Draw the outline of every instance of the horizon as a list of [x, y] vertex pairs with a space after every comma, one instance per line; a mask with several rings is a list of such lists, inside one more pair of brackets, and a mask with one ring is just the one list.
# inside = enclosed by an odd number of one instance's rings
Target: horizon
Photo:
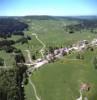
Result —
[[54, 0], [15, 0], [17, 1], [13, 0], [2, 0], [4, 1], [0, 1], [0, 16], [44, 16], [42, 15], [49, 16], [96, 16], [97, 14], [96, 8], [97, 2], [96, 0], [72, 0], [74, 1], [70, 0], [56, 0], [58, 1]]
[[97, 17], [97, 15], [69, 15], [71, 16], [65, 15], [66, 16], [62, 15], [19, 15], [15, 16], [13, 15], [9, 15], [5, 16], [7, 15], [4, 16], [0, 15], [0, 17], [26, 17], [35, 16], [39, 17], [37, 16], [42, 16], [55, 17]]

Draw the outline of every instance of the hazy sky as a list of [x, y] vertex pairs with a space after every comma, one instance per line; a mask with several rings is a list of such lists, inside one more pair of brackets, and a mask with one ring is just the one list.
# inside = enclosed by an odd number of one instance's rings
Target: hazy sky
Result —
[[32, 15], [51, 15], [68, 16], [73, 15], [71, 16], [78, 15], [97, 15], [97, 0], [0, 0], [0, 16], [17, 16]]

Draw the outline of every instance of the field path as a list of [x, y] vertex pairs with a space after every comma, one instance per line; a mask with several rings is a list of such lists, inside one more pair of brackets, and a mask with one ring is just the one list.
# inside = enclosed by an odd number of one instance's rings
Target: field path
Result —
[[37, 92], [34, 84], [31, 80], [29, 76], [29, 82], [31, 85], [34, 91], [35, 96], [37, 100], [41, 100], [37, 94]]
[[[32, 35], [34, 35], [39, 42], [40, 43], [41, 43], [43, 47], [41, 48], [39, 52], [40, 52], [42, 57], [44, 58], [44, 53], [46, 45], [41, 41], [36, 33], [32, 33]], [[34, 91], [35, 96], [37, 100], [41, 100], [37, 94], [36, 88], [33, 82], [32, 82], [30, 77], [32, 76], [28, 74], [29, 78], [29, 82], [31, 85]], [[25, 50], [28, 54], [29, 61], [32, 62], [31, 55], [29, 50]]]
[[32, 35], [34, 35], [39, 42], [40, 43], [41, 43], [43, 47], [41, 49], [39, 52], [40, 52], [43, 58], [44, 58], [44, 53], [46, 45], [45, 45], [43, 41], [41, 41], [36, 33], [32, 33]]
[[27, 50], [29, 49], [25, 50], [28, 54], [28, 58], [30, 63], [32, 63], [32, 60], [31, 55], [29, 50]]
[[9, 69], [13, 67], [11, 66], [7, 66], [4, 60], [4, 65], [2, 66], [0, 66], [0, 69]]
[[82, 100], [82, 91], [80, 89], [80, 97], [75, 100]]

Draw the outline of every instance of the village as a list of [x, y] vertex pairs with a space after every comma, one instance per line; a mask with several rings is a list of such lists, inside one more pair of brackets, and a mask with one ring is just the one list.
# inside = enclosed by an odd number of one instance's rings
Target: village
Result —
[[[31, 51], [27, 50], [29, 60], [28, 58], [28, 60], [24, 65], [30, 66], [28, 68], [28, 72], [31, 73], [36, 69], [40, 68], [40, 67], [53, 61], [55, 60], [53, 59], [59, 59], [66, 55], [71, 54], [73, 52], [80, 52], [85, 50], [89, 47], [96, 47], [97, 45], [97, 39], [94, 39], [90, 42], [87, 40], [78, 41], [75, 45], [74, 43], [71, 47], [66, 47], [62, 48], [54, 49], [53, 53], [50, 52], [46, 55], [42, 56], [42, 57], [37, 59], [34, 61], [32, 61], [31, 57], [30, 52]], [[43, 52], [44, 54], [44, 51]]]
[[[43, 47], [40, 51], [42, 57], [37, 59], [34, 61], [32, 61], [31, 54], [29, 50], [25, 50], [25, 51], [28, 55], [26, 62], [26, 63], [23, 64], [27, 66], [28, 66], [28, 70], [26, 72], [29, 78], [27, 79], [29, 79], [29, 83], [30, 83], [34, 90], [35, 96], [37, 100], [41, 100], [37, 93], [36, 88], [34, 84], [31, 80], [31, 78], [33, 71], [37, 70], [44, 65], [55, 61], [55, 59], [60, 59], [67, 55], [68, 55], [74, 52], [78, 52], [78, 53], [83, 51], [87, 49], [88, 48], [92, 48], [91, 50], [94, 48], [92, 47], [96, 47], [97, 45], [97, 39], [94, 39], [91, 41], [90, 42], [87, 40], [78, 41], [77, 43], [72, 45], [73, 46], [61, 48], [54, 49], [53, 52], [48, 52], [45, 56], [44, 54], [46, 45], [45, 47], [45, 45], [38, 37], [36, 34], [34, 34], [36, 37], [39, 42], [40, 40], [40, 42], [43, 46]], [[87, 83], [81, 83], [79, 91], [80, 95], [76, 100], [82, 100], [83, 98], [83, 91], [87, 91], [89, 90], [91, 86]], [[88, 100], [88, 98], [86, 97], [84, 97], [84, 100]], [[22, 87], [24, 87], [24, 83], [22, 81]]]

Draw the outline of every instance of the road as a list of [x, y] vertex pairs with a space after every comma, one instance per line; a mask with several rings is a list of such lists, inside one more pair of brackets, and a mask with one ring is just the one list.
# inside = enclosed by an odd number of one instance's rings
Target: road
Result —
[[28, 58], [30, 63], [34, 63], [32, 61], [31, 55], [29, 50], [25, 50], [28, 54]]
[[31, 85], [34, 91], [35, 96], [37, 100], [41, 100], [37, 94], [36, 88], [33, 82], [32, 82], [30, 77], [32, 76], [29, 77], [29, 82]]
[[80, 97], [75, 100], [82, 100], [82, 91], [80, 89]]
[[13, 67], [11, 66], [7, 66], [4, 60], [4, 65], [2, 66], [0, 66], [0, 69], [9, 69]]
[[41, 43], [43, 47], [41, 48], [39, 52], [40, 52], [43, 58], [44, 58], [44, 54], [46, 46], [43, 41], [41, 41], [36, 33], [32, 33], [32, 35], [34, 35], [39, 42], [40, 43]]
[[[43, 47], [41, 48], [39, 52], [41, 53], [42, 58], [44, 58], [44, 53], [46, 45], [41, 41], [36, 33], [32, 33], [32, 35], [34, 35], [39, 42], [40, 43], [41, 43]], [[28, 73], [29, 78], [29, 82], [31, 85], [34, 91], [35, 96], [37, 100], [41, 100], [37, 94], [36, 88], [33, 82], [32, 82], [30, 77], [31, 77]], [[33, 70], [30, 71], [34, 71], [35, 67], [36, 68], [38, 68], [45, 64], [49, 62], [45, 60], [44, 61], [36, 63], [36, 66], [35, 64], [34, 68], [29, 68]], [[29, 50], [26, 50], [26, 51], [28, 54], [29, 61], [32, 62], [31, 55]]]

